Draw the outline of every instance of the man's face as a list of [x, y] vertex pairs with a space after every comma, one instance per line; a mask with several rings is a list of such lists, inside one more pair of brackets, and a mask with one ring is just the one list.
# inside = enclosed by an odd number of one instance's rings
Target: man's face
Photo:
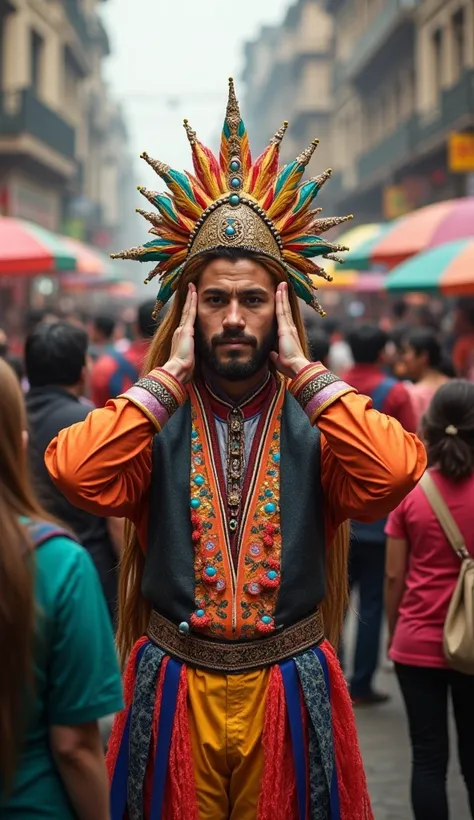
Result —
[[223, 259], [215, 259], [204, 269], [197, 285], [198, 301], [195, 333], [196, 345], [199, 355], [213, 373], [221, 378], [231, 381], [240, 381], [251, 377], [264, 367], [268, 360], [270, 351], [277, 346], [277, 330], [275, 314], [275, 282], [270, 273], [260, 264], [250, 259], [241, 259], [234, 261]]

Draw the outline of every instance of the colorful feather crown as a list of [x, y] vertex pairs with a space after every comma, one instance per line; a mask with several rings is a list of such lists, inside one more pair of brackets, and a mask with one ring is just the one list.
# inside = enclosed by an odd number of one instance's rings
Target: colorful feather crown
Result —
[[279, 168], [279, 147], [289, 123], [284, 123], [257, 160], [252, 162], [247, 132], [241, 117], [232, 79], [230, 79], [226, 114], [222, 135], [219, 160], [200, 142], [186, 120], [184, 126], [191, 146], [195, 175], [179, 172], [143, 153], [142, 157], [166, 183], [170, 193], [158, 193], [139, 187], [139, 191], [156, 207], [158, 214], [137, 209], [153, 226], [150, 231], [155, 237], [144, 245], [113, 255], [118, 258], [158, 263], [145, 280], [149, 282], [156, 276], [161, 277], [155, 312], [155, 316], [171, 297], [188, 262], [198, 255], [221, 248], [240, 248], [264, 255], [277, 261], [287, 273], [297, 296], [323, 315], [311, 277], [333, 278], [311, 260], [314, 256], [344, 261], [333, 254], [348, 249], [323, 239], [319, 235], [353, 216], [319, 218], [320, 209], [311, 210], [311, 204], [324, 184], [331, 176], [331, 169], [305, 182], [301, 179], [318, 143], [316, 139], [289, 165]]

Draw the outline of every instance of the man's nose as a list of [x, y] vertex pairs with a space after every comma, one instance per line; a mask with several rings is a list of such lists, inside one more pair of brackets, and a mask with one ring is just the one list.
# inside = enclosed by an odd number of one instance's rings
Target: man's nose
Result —
[[235, 327], [241, 328], [245, 327], [245, 320], [242, 309], [238, 299], [234, 299], [229, 301], [223, 321], [224, 328]]

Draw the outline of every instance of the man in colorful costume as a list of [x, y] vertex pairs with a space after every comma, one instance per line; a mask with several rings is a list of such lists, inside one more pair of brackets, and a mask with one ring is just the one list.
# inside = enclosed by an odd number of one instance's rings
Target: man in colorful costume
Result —
[[310, 258], [341, 250], [319, 235], [344, 219], [322, 219], [309, 206], [330, 172], [305, 182], [300, 181], [317, 142], [280, 171], [277, 157], [286, 122], [254, 164], [231, 81], [219, 162], [184, 121], [193, 154], [195, 175], [181, 173], [143, 155], [170, 188], [171, 196], [141, 189], [160, 214], [146, 213], [154, 239], [120, 257], [159, 261], [151, 276], [161, 275], [157, 310], [174, 294], [173, 303], [152, 344], [144, 377], [126, 393], [54, 439], [46, 454], [47, 469], [69, 500], [96, 514], [125, 517], [131, 522], [121, 570], [119, 645], [126, 666], [124, 681], [127, 708], [116, 719], [108, 751], [113, 819], [229, 820], [366, 820], [372, 816], [349, 696], [334, 650], [324, 635], [336, 635], [347, 600], [347, 540], [340, 532], [347, 519], [374, 520], [388, 513], [415, 486], [425, 467], [424, 448], [396, 421], [369, 408], [370, 402], [319, 364], [309, 363], [297, 296], [318, 309], [311, 276], [325, 274]]

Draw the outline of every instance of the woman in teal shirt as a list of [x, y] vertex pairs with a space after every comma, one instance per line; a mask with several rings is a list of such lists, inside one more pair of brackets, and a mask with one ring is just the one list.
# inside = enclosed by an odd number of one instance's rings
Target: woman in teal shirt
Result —
[[30, 488], [27, 474], [25, 420], [22, 396], [15, 376], [6, 363], [0, 360], [0, 761], [0, 820], [109, 820], [109, 792], [98, 719], [122, 709], [122, 691], [109, 617], [96, 571], [88, 553], [61, 529], [48, 523], [48, 517], [40, 508]]

